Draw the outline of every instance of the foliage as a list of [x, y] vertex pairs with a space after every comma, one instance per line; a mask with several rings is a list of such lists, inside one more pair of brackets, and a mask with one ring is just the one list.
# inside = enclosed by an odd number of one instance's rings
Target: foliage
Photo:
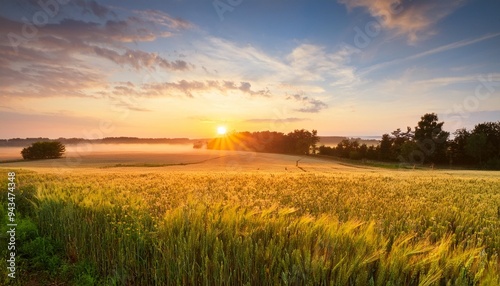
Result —
[[57, 141], [51, 141], [49, 142], [37, 142], [33, 143], [30, 147], [23, 148], [21, 152], [23, 159], [28, 160], [45, 159], [60, 158], [64, 154], [65, 150], [65, 146], [61, 143]]
[[460, 163], [471, 164], [477, 164], [482, 167], [489, 169], [493, 169], [500, 170], [500, 165], [496, 162], [500, 162], [500, 121], [496, 122], [487, 122], [476, 125], [473, 130], [469, 131], [464, 128], [463, 129], [459, 129], [454, 133], [455, 137], [450, 143], [450, 155], [452, 158]]
[[469, 138], [470, 134], [465, 128], [457, 129], [453, 134], [454, 138], [449, 141], [449, 156], [452, 161], [459, 164], [471, 164], [475, 160], [470, 156], [466, 150], [466, 146], [468, 138]]
[[486, 147], [487, 142], [487, 138], [485, 134], [484, 133], [480, 133], [478, 134], [473, 134], [468, 137], [465, 145], [465, 149], [466, 153], [474, 158], [479, 161], [480, 165], [482, 163], [482, 159], [483, 159]]
[[386, 161], [396, 161], [412, 165], [428, 163], [470, 165], [475, 165], [483, 168], [500, 170], [500, 122], [487, 122], [476, 125], [472, 131], [468, 131], [464, 128], [455, 131], [453, 139], [448, 140], [449, 133], [442, 130], [444, 122], [438, 122], [438, 116], [433, 113], [423, 115], [413, 131], [410, 126], [405, 133], [398, 128], [390, 134], [383, 134], [378, 146], [359, 145], [358, 141], [344, 140], [335, 147], [319, 146], [319, 154], [324, 155], [355, 159], [366, 159]]
[[[19, 185], [29, 183], [37, 186], [37, 215], [34, 219], [41, 235], [53, 245], [64, 245], [66, 259], [77, 264], [80, 271], [71, 277], [80, 284], [153, 285], [261, 285], [292, 284], [330, 285], [499, 285], [500, 273], [498, 259], [500, 252], [500, 182], [497, 176], [448, 174], [432, 172], [391, 172], [363, 173], [339, 171], [335, 173], [208, 173], [202, 172], [150, 173], [116, 173], [99, 171], [90, 174], [81, 172], [66, 174], [41, 174], [18, 172]], [[50, 256], [51, 250], [35, 237], [34, 242]]]
[[343, 158], [347, 158], [355, 160], [360, 160], [366, 158], [373, 159], [377, 159], [377, 153], [380, 147], [368, 146], [365, 144], [360, 145], [357, 140], [351, 140], [345, 139], [340, 142], [336, 147], [320, 146], [318, 149], [321, 155], [335, 156]]
[[435, 163], [441, 163], [446, 162], [446, 145], [449, 134], [442, 129], [445, 122], [438, 122], [438, 116], [433, 113], [428, 113], [421, 117], [421, 119], [418, 124], [415, 128], [414, 135], [415, 142], [419, 145], [424, 154], [424, 162], [429, 161]]
[[391, 149], [393, 142], [392, 138], [389, 137], [389, 134], [383, 134], [380, 145], [380, 151], [379, 149], [380, 155], [380, 159], [382, 160], [386, 160], [390, 159], [391, 153]]
[[264, 132], [236, 132], [217, 138], [211, 140], [207, 142], [207, 149], [230, 150], [238, 150], [260, 152], [264, 152], [288, 154], [295, 154], [302, 155], [311, 153], [315, 153], [316, 145], [319, 141], [316, 130], [309, 131], [302, 129], [285, 134], [280, 132], [262, 131]]

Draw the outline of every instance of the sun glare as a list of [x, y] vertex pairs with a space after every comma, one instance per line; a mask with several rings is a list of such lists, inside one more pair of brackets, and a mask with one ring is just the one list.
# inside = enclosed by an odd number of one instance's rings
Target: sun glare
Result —
[[221, 126], [217, 127], [217, 134], [221, 135], [225, 135], [227, 132], [227, 130], [225, 126]]

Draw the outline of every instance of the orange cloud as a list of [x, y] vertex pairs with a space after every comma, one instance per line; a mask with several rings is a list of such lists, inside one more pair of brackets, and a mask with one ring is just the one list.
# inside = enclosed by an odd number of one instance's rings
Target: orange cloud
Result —
[[407, 37], [410, 43], [414, 43], [420, 40], [436, 33], [435, 28], [435, 24], [453, 12], [465, 2], [464, 0], [446, 0], [440, 1], [428, 0], [414, 1], [392, 0], [337, 0], [341, 3], [344, 4], [350, 9], [358, 7], [365, 8], [373, 17], [377, 18], [382, 27], [393, 31], [398, 35], [402, 35]]

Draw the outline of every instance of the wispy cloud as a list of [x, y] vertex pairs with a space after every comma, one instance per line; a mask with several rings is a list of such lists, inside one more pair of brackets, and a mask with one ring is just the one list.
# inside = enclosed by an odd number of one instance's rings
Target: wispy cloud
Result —
[[300, 103], [302, 106], [301, 108], [295, 109], [295, 111], [307, 113], [317, 113], [323, 109], [327, 108], [329, 106], [328, 105], [320, 100], [306, 96], [305, 96], [298, 94], [293, 94], [295, 95], [290, 95], [285, 98], [288, 100], [294, 100]]
[[[437, 77], [429, 79], [417, 81], [415, 84], [431, 87], [429, 86], [445, 86], [462, 83], [469, 83], [473, 82], [480, 83], [479, 79], [483, 76], [478, 74], [479, 75], [470, 75], [455, 77]], [[488, 81], [499, 83], [500, 81], [500, 73], [493, 73], [488, 75]]]
[[201, 93], [209, 91], [215, 91], [225, 93], [231, 91], [235, 91], [252, 96], [261, 96], [268, 97], [271, 95], [269, 90], [252, 90], [250, 82], [242, 82], [238, 83], [231, 81], [219, 81], [215, 80], [195, 81], [181, 80], [177, 82], [167, 82], [147, 84], [143, 85], [142, 90], [145, 94], [155, 96], [164, 96], [176, 91], [182, 93], [188, 97], [193, 97], [194, 93]]
[[82, 9], [85, 14], [90, 13], [102, 19], [103, 19], [107, 18], [108, 14], [110, 16], [115, 16], [116, 18], [116, 14], [108, 7], [104, 5], [102, 5], [95, 1], [77, 0], [73, 3], [78, 6]]
[[328, 107], [328, 105], [321, 101], [316, 99], [310, 99], [308, 102], [308, 106], [297, 109], [295, 110], [299, 112], [310, 113], [317, 113], [323, 109]]
[[302, 44], [297, 47], [286, 57], [289, 65], [290, 71], [295, 77], [294, 79], [299, 79], [302, 81], [329, 81], [333, 85], [348, 85], [358, 81], [356, 74], [355, 68], [348, 63], [352, 54], [359, 52], [358, 50], [347, 46], [341, 47], [336, 51], [331, 53], [327, 52], [325, 47], [309, 44]]
[[14, 45], [12, 38], [6, 36], [13, 31], [21, 31], [23, 23], [10, 20], [0, 16], [0, 39], [2, 39], [3, 57], [7, 51], [6, 47], [12, 49], [16, 57], [11, 59], [17, 63], [29, 54], [31, 60], [43, 60], [50, 59], [53, 64], [58, 60], [72, 60], [79, 55], [92, 55], [107, 59], [119, 64], [128, 64], [137, 69], [142, 68], [160, 67], [169, 70], [185, 70], [189, 67], [187, 63], [179, 60], [171, 62], [155, 53], [150, 53], [126, 48], [123, 44], [133, 42], [147, 42], [171, 35], [167, 32], [159, 32], [150, 30], [145, 27], [138, 26], [130, 19], [118, 21], [109, 20], [102, 24], [70, 19], [65, 19], [56, 24], [49, 24], [39, 31], [35, 40], [23, 42], [19, 45]]
[[38, 136], [48, 136], [46, 132], [54, 131], [55, 134], [51, 134], [51, 136], [60, 136], [56, 131], [63, 129], [83, 130], [89, 126], [98, 126], [99, 122], [99, 118], [94, 118], [86, 116], [81, 116], [65, 113], [50, 113], [18, 112], [14, 112], [0, 111], [0, 116], [4, 125], [9, 126], [18, 132], [23, 133], [22, 130], [29, 126], [32, 128], [32, 133], [33, 137]]
[[144, 112], [150, 112], [153, 110], [145, 108], [123, 101], [120, 101], [118, 102], [113, 105], [117, 108], [127, 109], [131, 111]]
[[93, 16], [98, 19], [103, 20], [111, 18], [116, 18], [117, 14], [113, 11], [113, 7], [101, 4], [96, 1], [92, 0], [80, 0], [62, 1], [58, 1], [55, 3], [51, 3], [51, 0], [46, 2], [37, 0], [20, 0], [16, 1], [19, 6], [26, 10], [38, 11], [42, 8], [43, 9], [48, 9], [48, 13], [52, 15], [53, 14], [49, 11], [54, 8], [54, 14], [65, 13], [73, 12], [73, 15], [77, 16], [81, 13], [81, 16]]
[[360, 81], [356, 73], [356, 69], [350, 62], [351, 56], [360, 51], [346, 45], [341, 45], [330, 48], [309, 43], [300, 43], [281, 56], [277, 56], [267, 53], [252, 45], [243, 45], [224, 39], [213, 37], [209, 37], [195, 44], [205, 47], [202, 51], [190, 57], [201, 65], [218, 71], [218, 76], [235, 76], [254, 81], [264, 81], [276, 86], [292, 85], [297, 86], [309, 86], [315, 90], [322, 89], [322, 83], [338, 87], [352, 86]]
[[392, 31], [399, 36], [405, 36], [410, 43], [414, 43], [423, 38], [436, 34], [435, 24], [453, 12], [466, 2], [463, 0], [449, 0], [435, 1], [431, 0], [415, 1], [391, 0], [379, 0], [375, 1], [369, 0], [338, 0], [338, 2], [344, 4], [350, 9], [360, 7], [365, 9], [374, 17], [376, 17], [383, 27]]
[[206, 123], [211, 124], [219, 123], [221, 121], [219, 120], [218, 120], [210, 118], [203, 116], [190, 116], [186, 118], [188, 119], [198, 121], [202, 123]]
[[494, 33], [481, 36], [473, 39], [463, 40], [455, 42], [445, 45], [434, 48], [420, 53], [403, 58], [396, 59], [389, 61], [373, 65], [360, 71], [360, 75], [365, 75], [376, 70], [409, 61], [414, 60], [428, 56], [440, 53], [474, 44], [483, 41], [500, 36], [500, 33]]
[[94, 53], [99, 56], [107, 59], [121, 66], [128, 65], [138, 70], [144, 68], [152, 70], [156, 67], [160, 67], [166, 70], [181, 71], [189, 70], [190, 64], [182, 60], [169, 61], [161, 57], [155, 53], [150, 53], [139, 50], [128, 49], [121, 53], [115, 51], [115, 50], [103, 48], [95, 46], [93, 49]]
[[136, 10], [133, 12], [141, 17], [138, 19], [143, 19], [154, 23], [163, 26], [176, 30], [189, 29], [193, 28], [195, 25], [190, 22], [180, 18], [175, 18], [163, 12], [156, 10]]
[[[165, 58], [157, 53], [136, 49], [129, 48], [128, 43], [149, 42], [161, 38], [170, 37], [175, 29], [184, 29], [190, 27], [189, 23], [183, 20], [172, 18], [168, 20], [167, 14], [162, 13], [163, 21], [170, 21], [166, 27], [160, 27], [148, 17], [134, 16], [117, 19], [105, 19], [114, 15], [108, 8], [92, 1], [77, 1], [72, 4], [82, 7], [103, 20], [99, 22], [95, 22], [71, 19], [63, 19], [58, 22], [48, 24], [38, 29], [35, 37], [31, 39], [13, 39], [11, 35], [17, 31], [21, 34], [24, 23], [0, 16], [0, 91], [3, 95], [29, 97], [78, 96], [90, 96], [96, 89], [105, 94], [112, 85], [109, 81], [110, 74], [103, 70], [96, 68], [95, 64], [106, 60], [110, 62], [111, 69], [120, 70], [132, 69], [136, 71], [145, 70], [149, 72], [156, 70], [181, 72], [193, 69], [194, 65], [183, 60]], [[113, 67], [113, 64], [120, 68]]]
[[13, 98], [30, 97], [36, 97], [40, 98], [47, 97], [54, 97], [69, 96], [84, 97], [88, 96], [85, 92], [90, 89], [99, 89], [106, 90], [108, 83], [106, 79], [97, 71], [82, 67], [62, 66], [57, 66], [46, 64], [40, 64], [35, 63], [31, 64], [27, 64], [22, 67], [18, 71], [10, 68], [0, 67], [0, 90], [3, 95], [13, 96]]
[[309, 120], [311, 119], [305, 118], [301, 118], [292, 117], [288, 118], [262, 118], [248, 119], [243, 122], [252, 123], [267, 123], [271, 122], [284, 123], [289, 123], [300, 122]]

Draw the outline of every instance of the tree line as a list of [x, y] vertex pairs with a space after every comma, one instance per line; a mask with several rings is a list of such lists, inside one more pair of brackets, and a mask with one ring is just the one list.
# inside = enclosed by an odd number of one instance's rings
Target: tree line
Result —
[[233, 132], [222, 137], [212, 139], [207, 142], [207, 149], [230, 150], [252, 151], [256, 152], [277, 153], [287, 154], [304, 155], [316, 152], [316, 146], [319, 141], [316, 130], [309, 131], [304, 129], [299, 129], [287, 134], [280, 132], [271, 131], [249, 132]]
[[352, 140], [344, 140], [335, 147], [319, 146], [319, 154], [359, 160], [363, 159], [387, 161], [392, 161], [414, 165], [427, 163], [434, 164], [467, 165], [490, 169], [500, 169], [500, 122], [488, 122], [477, 124], [472, 130], [460, 129], [456, 130], [450, 138], [450, 133], [443, 130], [444, 122], [439, 122], [438, 116], [433, 113], [423, 115], [415, 128], [407, 127], [405, 132], [399, 128], [389, 134], [383, 134], [379, 144], [375, 146], [368, 146]]
[[[249, 132], [233, 132], [224, 136], [211, 139], [206, 142], [207, 149], [234, 150], [301, 155], [315, 154], [319, 151], [320, 155], [332, 156], [357, 160], [363, 159], [399, 162], [405, 164], [417, 165], [429, 163], [434, 164], [445, 164], [477, 167], [491, 169], [500, 169], [500, 121], [480, 123], [470, 130], [464, 128], [456, 130], [450, 139], [450, 133], [443, 130], [444, 122], [439, 122], [438, 116], [433, 113], [423, 115], [414, 128], [408, 127], [403, 131], [399, 128], [389, 134], [383, 134], [378, 145], [371, 145], [361, 144], [356, 140], [344, 139], [334, 147], [323, 145], [317, 148], [320, 139], [317, 134], [317, 130], [310, 131], [302, 129], [287, 133], [271, 131]], [[56, 140], [51, 142], [35, 142], [29, 147], [23, 149], [21, 153], [25, 160], [56, 158], [61, 157], [65, 150], [64, 145]]]

